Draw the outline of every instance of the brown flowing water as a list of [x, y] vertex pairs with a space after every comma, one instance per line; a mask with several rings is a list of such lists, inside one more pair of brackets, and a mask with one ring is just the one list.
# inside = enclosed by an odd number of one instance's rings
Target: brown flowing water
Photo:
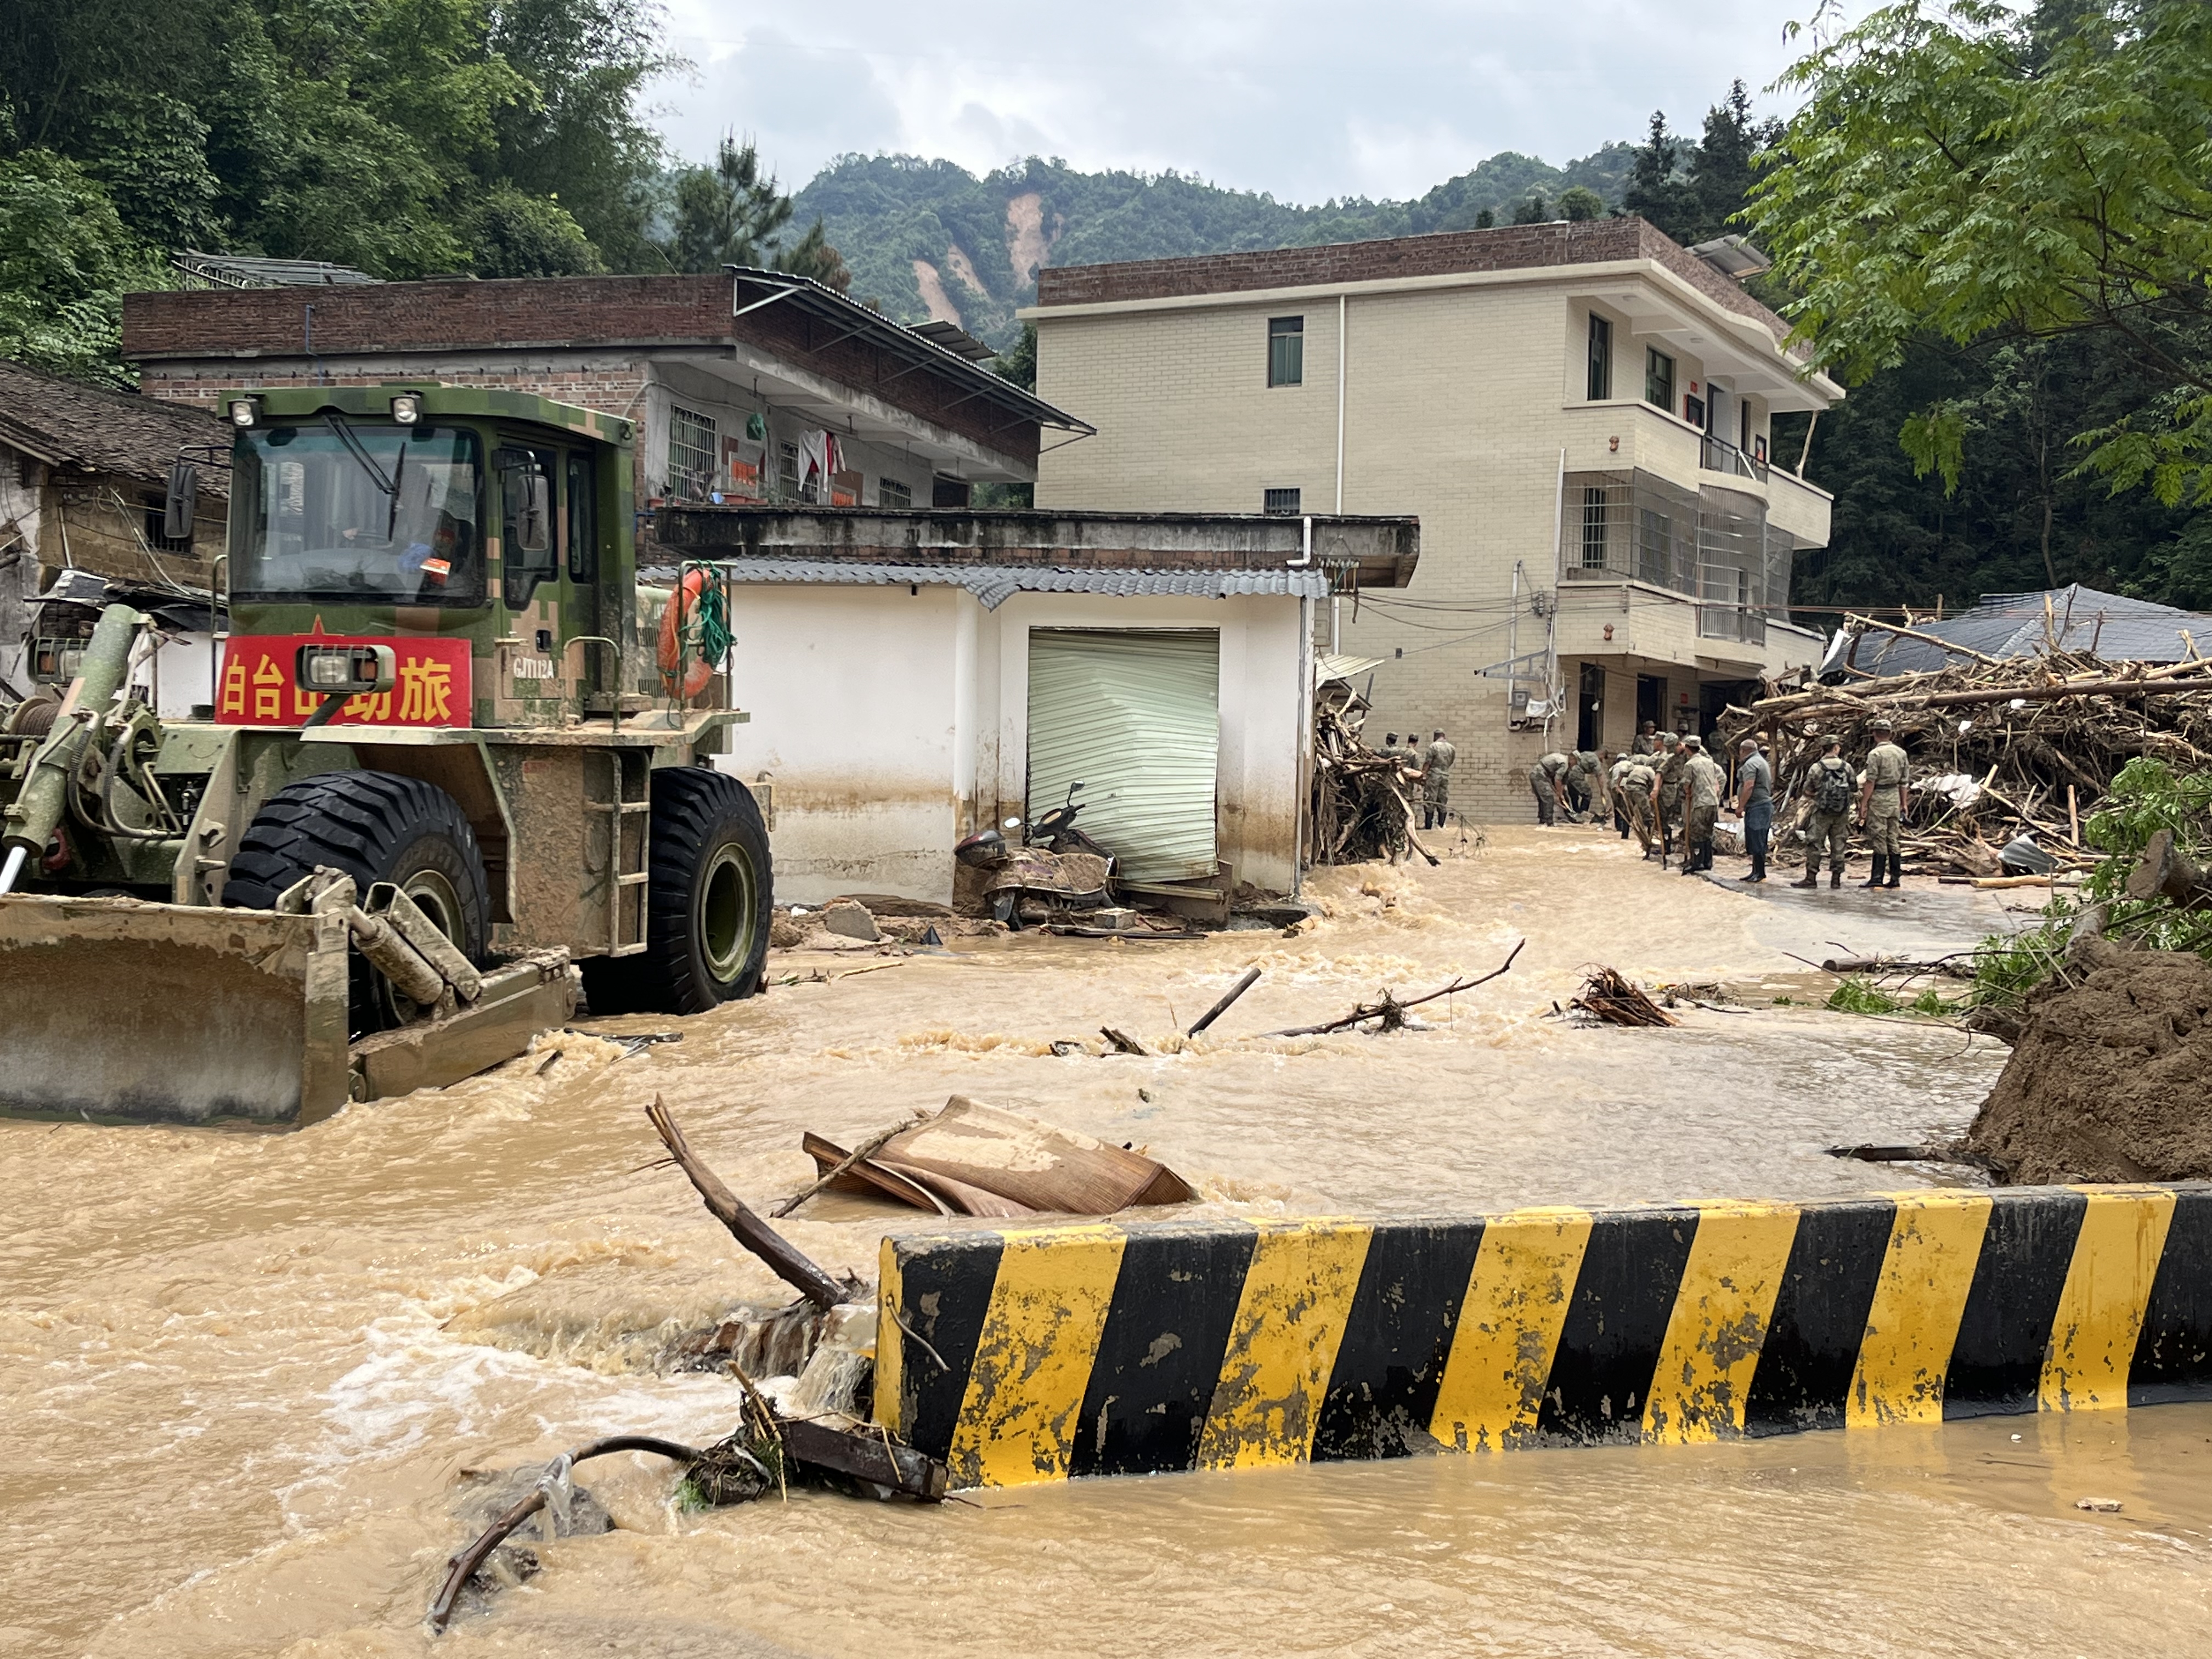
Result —
[[[736, 1422], [735, 1382], [655, 1369], [665, 1344], [743, 1299], [783, 1300], [665, 1168], [641, 1108], [659, 1093], [739, 1194], [763, 1206], [810, 1177], [801, 1127], [848, 1143], [957, 1091], [1152, 1151], [1224, 1214], [1437, 1213], [1532, 1203], [1834, 1195], [1944, 1178], [1829, 1159], [1833, 1143], [1916, 1140], [1962, 1127], [2002, 1065], [2003, 1050], [1934, 1024], [1849, 1018], [1803, 1007], [1827, 982], [1796, 957], [1962, 944], [2008, 920], [1996, 896], [1737, 890], [1662, 873], [1599, 832], [1516, 830], [1431, 869], [1334, 872], [1314, 887], [1331, 913], [1316, 932], [1142, 946], [1022, 937], [769, 995], [696, 1020], [606, 1022], [605, 1030], [683, 1029], [683, 1041], [632, 1058], [589, 1038], [446, 1091], [369, 1105], [286, 1136], [0, 1122], [7, 1196], [0, 1278], [0, 1656], [479, 1654], [1127, 1655], [2179, 1653], [2212, 1650], [2212, 1407], [1668, 1448], [1619, 1448], [1071, 1483], [926, 1509], [808, 1493], [702, 1515], [673, 1508], [668, 1465], [623, 1456], [582, 1472], [621, 1529], [538, 1546], [545, 1571], [434, 1639], [421, 1614], [461, 1528], [453, 1511], [462, 1470], [508, 1468], [619, 1430], [705, 1443]], [[1548, 1017], [1597, 960], [1645, 979], [1726, 979], [1757, 1012], [1689, 1012], [1677, 1030], [1583, 1030]], [[1404, 996], [1492, 967], [1525, 935], [1510, 975], [1426, 1010], [1435, 1030], [1283, 1041], [1249, 1034], [1332, 1018], [1387, 985]], [[783, 1224], [818, 1261], [872, 1277], [877, 1240], [913, 1215], [832, 1196]], [[1049, 1044], [1111, 1024], [1157, 1044], [1256, 963], [1265, 977], [1195, 1046], [1153, 1059], [1054, 1056]], [[2120, 1499], [2118, 1514], [2078, 1511], [2081, 1497]]]

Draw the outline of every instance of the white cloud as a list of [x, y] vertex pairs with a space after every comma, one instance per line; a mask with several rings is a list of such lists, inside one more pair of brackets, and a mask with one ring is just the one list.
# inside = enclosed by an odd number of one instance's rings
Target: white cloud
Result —
[[1655, 106], [1690, 132], [1735, 77], [1747, 82], [1762, 112], [1786, 112], [1786, 101], [1761, 91], [1797, 52], [1782, 36], [1786, 19], [1811, 14], [1814, 0], [1373, 0], [1354, 11], [1325, 0], [1220, 0], [1205, 6], [1126, 0], [1109, 5], [1015, 5], [1009, 0], [945, 0], [925, 13], [884, 0], [805, 10], [751, 0], [673, 0], [672, 43], [699, 66], [696, 82], [662, 88], [663, 125], [680, 155], [702, 157], [725, 127], [754, 133], [783, 179], [798, 184], [840, 152], [890, 150], [947, 157], [980, 173], [1024, 154], [1057, 155], [1084, 168], [1174, 169], [1306, 203], [1339, 195], [1411, 196], [1504, 149], [1562, 162], [1613, 139], [1638, 139]]

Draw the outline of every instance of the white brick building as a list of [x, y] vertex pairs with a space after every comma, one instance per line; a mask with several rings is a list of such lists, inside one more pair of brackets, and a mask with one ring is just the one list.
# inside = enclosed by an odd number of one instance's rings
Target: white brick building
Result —
[[1044, 452], [1036, 492], [1040, 508], [1417, 514], [1424, 557], [1409, 591], [1339, 599], [1334, 649], [1383, 659], [1373, 682], [1376, 731], [1447, 728], [1462, 751], [1454, 803], [1475, 817], [1531, 814], [1525, 768], [1547, 747], [1625, 748], [1642, 719], [1698, 731], [1730, 696], [1820, 655], [1821, 638], [1786, 620], [1793, 556], [1827, 542], [1831, 500], [1769, 454], [1775, 413], [1824, 409], [1842, 392], [1784, 349], [1787, 326], [1720, 271], [1636, 218], [1043, 271], [1036, 306], [1040, 396], [1097, 425], [1097, 436]]

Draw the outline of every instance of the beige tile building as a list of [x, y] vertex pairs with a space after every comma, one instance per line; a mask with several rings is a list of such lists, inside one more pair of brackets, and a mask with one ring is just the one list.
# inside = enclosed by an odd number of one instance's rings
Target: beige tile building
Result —
[[1372, 735], [1444, 726], [1460, 750], [1454, 805], [1480, 819], [1534, 816], [1525, 770], [1547, 748], [1625, 749], [1642, 720], [1700, 731], [1730, 698], [1821, 654], [1821, 637], [1786, 620], [1792, 560], [1828, 539], [1831, 500], [1770, 453], [1774, 414], [1825, 408], [1842, 392], [1784, 350], [1787, 327], [1719, 266], [1743, 261], [1733, 246], [1696, 257], [1639, 219], [1621, 217], [1268, 252], [1043, 270], [1037, 304], [1039, 396], [1095, 423], [1097, 435], [1045, 450], [1038, 466], [1040, 508], [1419, 515], [1424, 557], [1408, 590], [1363, 595], [1351, 580], [1322, 614], [1322, 647], [1375, 659]]

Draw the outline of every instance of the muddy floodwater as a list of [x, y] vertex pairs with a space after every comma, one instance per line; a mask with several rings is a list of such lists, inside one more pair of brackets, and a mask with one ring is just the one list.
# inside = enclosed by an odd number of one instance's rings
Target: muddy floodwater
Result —
[[[626, 1455], [582, 1470], [619, 1530], [537, 1546], [544, 1571], [433, 1639], [421, 1618], [449, 1552], [463, 1471], [507, 1468], [618, 1430], [706, 1443], [737, 1421], [737, 1384], [658, 1364], [672, 1338], [773, 1288], [659, 1156], [641, 1108], [661, 1095], [733, 1188], [763, 1208], [810, 1179], [802, 1127], [848, 1145], [956, 1091], [1152, 1152], [1224, 1214], [1440, 1212], [1535, 1203], [1834, 1195], [1958, 1177], [1832, 1160], [1832, 1144], [1916, 1141], [1965, 1126], [2005, 1053], [1942, 1025], [1818, 1012], [1830, 981], [1798, 958], [1955, 945], [2020, 920], [1996, 893], [1742, 890], [1660, 872], [1600, 831], [1525, 830], [1427, 869], [1334, 872], [1313, 884], [1330, 915], [1305, 937], [1240, 932], [1189, 945], [998, 939], [769, 995], [692, 1021], [605, 1021], [605, 1030], [684, 1034], [635, 1057], [588, 1037], [447, 1091], [363, 1107], [282, 1136], [0, 1121], [6, 1188], [0, 1273], [0, 1656], [822, 1655], [913, 1656], [2174, 1654], [2212, 1651], [2212, 1407], [2184, 1407], [1677, 1448], [1547, 1451], [1074, 1483], [926, 1508], [806, 1493], [702, 1515], [673, 1508], [668, 1465]], [[1751, 1012], [1688, 1011], [1677, 1030], [1581, 1030], [1549, 1016], [1597, 961], [1647, 980], [1723, 981]], [[1493, 967], [1525, 936], [1511, 974], [1425, 1010], [1434, 1030], [1280, 1041], [1253, 1034], [1333, 1018], [1387, 985], [1406, 996]], [[914, 1214], [833, 1196], [783, 1224], [817, 1261], [873, 1278], [878, 1239]], [[1111, 1024], [1156, 1046], [1255, 963], [1265, 977], [1192, 1049], [1146, 1059], [1052, 1053]], [[835, 974], [890, 958], [793, 952], [775, 970]]]

